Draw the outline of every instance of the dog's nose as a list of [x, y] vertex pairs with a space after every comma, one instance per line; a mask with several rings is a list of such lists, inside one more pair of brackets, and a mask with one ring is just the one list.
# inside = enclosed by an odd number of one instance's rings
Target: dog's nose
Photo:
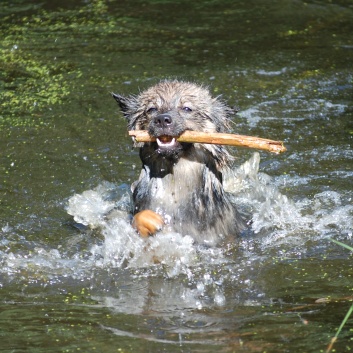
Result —
[[158, 127], [163, 128], [167, 127], [172, 124], [172, 117], [168, 114], [160, 114], [154, 118], [154, 122]]

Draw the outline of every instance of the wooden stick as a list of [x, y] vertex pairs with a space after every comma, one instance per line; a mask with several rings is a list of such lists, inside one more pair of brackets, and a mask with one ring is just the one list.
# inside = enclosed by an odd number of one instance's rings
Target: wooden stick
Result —
[[[201, 143], [225, 145], [245, 147], [265, 150], [279, 154], [287, 150], [282, 141], [276, 141], [257, 137], [224, 133], [213, 133], [190, 131], [186, 131], [176, 138], [178, 142], [197, 143]], [[135, 137], [136, 142], [152, 142], [156, 141], [156, 138], [150, 136], [146, 130], [129, 130], [129, 135]]]

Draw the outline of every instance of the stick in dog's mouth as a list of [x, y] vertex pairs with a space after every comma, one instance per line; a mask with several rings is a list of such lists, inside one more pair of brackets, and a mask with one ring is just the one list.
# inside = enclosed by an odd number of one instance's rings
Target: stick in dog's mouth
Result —
[[281, 153], [287, 151], [282, 141], [278, 141], [272, 140], [251, 136], [223, 133], [215, 133], [191, 131], [187, 130], [178, 136], [173, 136], [163, 135], [156, 138], [149, 135], [148, 131], [140, 130], [129, 131], [129, 135], [134, 137], [137, 142], [149, 142], [157, 140], [158, 146], [162, 147], [173, 148], [180, 142], [193, 143], [204, 143], [235, 146], [252, 148], [265, 150], [276, 153]]

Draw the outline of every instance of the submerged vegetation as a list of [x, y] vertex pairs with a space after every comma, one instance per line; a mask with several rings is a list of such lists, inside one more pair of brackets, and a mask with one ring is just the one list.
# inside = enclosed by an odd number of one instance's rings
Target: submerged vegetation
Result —
[[66, 98], [75, 90], [75, 80], [79, 79], [83, 74], [80, 66], [73, 62], [69, 62], [62, 55], [63, 50], [70, 50], [78, 35], [89, 34], [95, 35], [104, 30], [106, 34], [111, 29], [115, 27], [114, 23], [107, 18], [107, 7], [104, 0], [91, 1], [79, 10], [58, 9], [54, 11], [48, 12], [42, 9], [33, 9], [20, 19], [17, 13], [3, 16], [0, 32], [2, 39], [0, 46], [0, 88], [2, 92], [0, 100], [1, 111], [0, 116], [0, 125], [6, 125], [17, 126], [22, 125], [37, 126], [44, 123], [43, 112], [49, 110], [52, 105], [64, 103]]
[[[48, 63], [44, 63], [38, 58], [34, 56], [26, 50], [21, 49], [15, 43], [11, 49], [0, 49], [0, 65], [3, 77], [2, 87], [3, 93], [1, 96], [1, 124], [8, 123], [12, 125], [35, 125], [40, 124], [44, 121], [35, 115], [52, 104], [61, 104], [66, 96], [70, 94], [70, 76], [79, 76], [79, 71], [71, 70], [64, 64]], [[31, 121], [28, 121], [28, 116], [32, 117]]]

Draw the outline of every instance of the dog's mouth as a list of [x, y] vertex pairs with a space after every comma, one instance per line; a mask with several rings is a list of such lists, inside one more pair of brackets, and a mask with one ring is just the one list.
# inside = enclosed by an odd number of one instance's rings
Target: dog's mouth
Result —
[[164, 149], [174, 149], [178, 147], [179, 143], [176, 139], [176, 137], [171, 136], [167, 135], [163, 135], [155, 138], [159, 148]]

